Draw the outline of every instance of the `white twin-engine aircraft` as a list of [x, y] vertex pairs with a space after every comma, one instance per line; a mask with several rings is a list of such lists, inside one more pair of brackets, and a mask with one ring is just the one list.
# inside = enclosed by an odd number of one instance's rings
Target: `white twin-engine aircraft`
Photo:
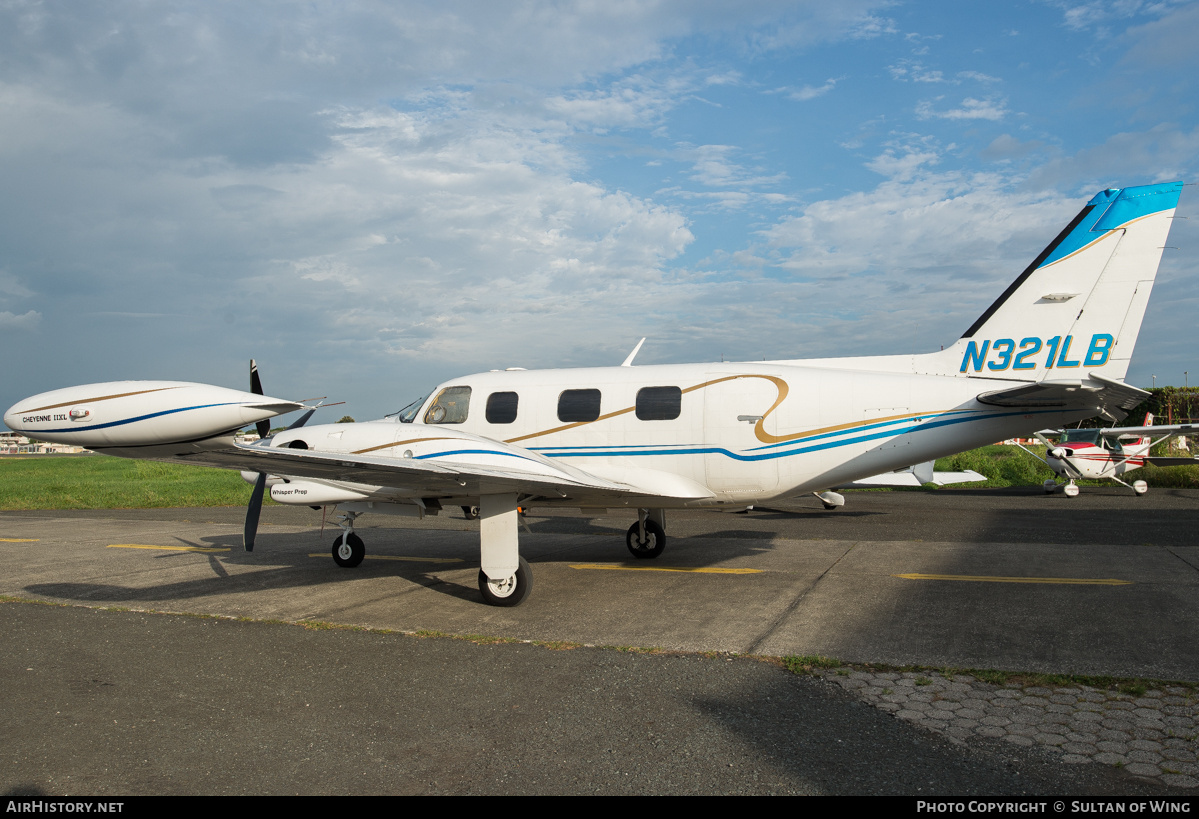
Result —
[[[951, 348], [931, 354], [739, 363], [632, 366], [633, 352], [621, 367], [487, 372], [446, 381], [406, 418], [303, 427], [308, 416], [272, 437], [265, 419], [311, 406], [264, 396], [254, 374], [251, 393], [181, 382], [117, 382], [55, 390], [20, 401], [3, 416], [9, 428], [44, 441], [71, 443], [112, 455], [249, 470], [256, 482], [246, 523], [246, 548], [251, 549], [264, 489], [281, 504], [338, 507], [342, 532], [333, 545], [333, 558], [345, 568], [359, 565], [366, 549], [353, 529], [356, 517], [367, 512], [422, 516], [450, 506], [478, 507], [481, 550], [480, 591], [488, 604], [513, 607], [527, 598], [532, 584], [531, 568], [518, 552], [518, 508], [529, 504], [638, 510], [626, 543], [636, 558], [656, 558], [665, 546], [666, 509], [741, 506], [813, 493], [835, 503], [832, 487], [1014, 436], [1099, 415], [1117, 421], [1149, 394], [1123, 383], [1181, 189], [1181, 182], [1101, 191]], [[258, 422], [264, 440], [248, 446], [234, 443], [233, 432]]]

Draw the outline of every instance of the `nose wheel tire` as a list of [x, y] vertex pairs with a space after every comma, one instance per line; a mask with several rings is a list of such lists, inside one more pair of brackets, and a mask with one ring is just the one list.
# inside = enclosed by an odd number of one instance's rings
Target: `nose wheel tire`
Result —
[[649, 559], [658, 557], [665, 548], [666, 538], [664, 530], [660, 524], [651, 520], [646, 520], [644, 525], [645, 539], [641, 540], [640, 524], [633, 524], [628, 531], [626, 536], [627, 546], [631, 554], [638, 559]]
[[357, 566], [363, 561], [365, 554], [365, 547], [363, 541], [355, 534], [351, 533], [344, 537], [340, 536], [333, 542], [332, 553], [333, 558], [337, 565], [344, 568], [352, 568]]
[[491, 579], [481, 569], [478, 578], [478, 585], [485, 602], [490, 605], [502, 607], [513, 607], [522, 603], [532, 591], [532, 574], [528, 563], [523, 557], [519, 557], [517, 570], [512, 576], [500, 579]]

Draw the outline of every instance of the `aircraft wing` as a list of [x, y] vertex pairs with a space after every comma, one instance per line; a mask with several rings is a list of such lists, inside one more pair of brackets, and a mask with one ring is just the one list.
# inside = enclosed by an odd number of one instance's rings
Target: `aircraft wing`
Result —
[[1128, 385], [1122, 382], [1092, 373], [1085, 379], [1030, 382], [1011, 388], [983, 393], [976, 397], [979, 402], [996, 406], [1077, 409], [1093, 409], [1098, 414], [1106, 412], [1110, 414], [1117, 410], [1126, 413], [1150, 396], [1149, 392]]
[[1199, 464], [1199, 459], [1191, 457], [1171, 456], [1142, 456], [1142, 460], [1155, 466], [1161, 467], [1178, 466], [1186, 466]]
[[292, 477], [347, 482], [433, 496], [474, 496], [511, 493], [573, 499], [620, 502], [646, 496], [691, 499], [711, 497], [711, 491], [683, 478], [665, 482], [634, 475], [629, 479], [609, 479], [539, 455], [522, 448], [461, 433], [453, 438], [453, 446], [430, 452], [429, 445], [412, 444], [413, 448], [420, 447], [411, 458], [244, 445], [172, 457], [168, 460]]

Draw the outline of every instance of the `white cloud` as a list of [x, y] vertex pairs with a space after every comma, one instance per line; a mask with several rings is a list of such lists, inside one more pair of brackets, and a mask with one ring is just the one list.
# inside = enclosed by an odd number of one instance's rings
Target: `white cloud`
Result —
[[801, 88], [788, 91], [787, 94], [788, 98], [797, 101], [807, 101], [824, 95], [833, 90], [836, 85], [843, 77], [838, 78], [829, 78], [822, 86], [818, 86], [805, 85]]
[[1002, 81], [998, 78], [980, 72], [974, 71], [960, 71], [956, 76], [961, 80], [970, 80], [985, 83], [993, 83]]
[[941, 101], [944, 97], [938, 97], [932, 101], [921, 101], [916, 108], [916, 114], [921, 119], [973, 120], [977, 119], [995, 121], [1003, 119], [1008, 113], [1006, 100], [998, 100], [991, 98], [981, 100], [971, 97], [964, 98], [958, 107], [945, 110], [934, 110], [934, 103]]
[[0, 330], [21, 330], [28, 331], [36, 329], [40, 323], [42, 318], [41, 313], [31, 310], [21, 315], [16, 315], [7, 311], [0, 311]]
[[821, 334], [812, 334], [804, 354], [837, 354], [922, 351], [953, 340], [1002, 290], [1073, 215], [1081, 203], [1052, 194], [1016, 191], [998, 174], [924, 173], [909, 179], [885, 181], [873, 190], [809, 204], [799, 216], [788, 218], [761, 233], [764, 244], [760, 256], [792, 276], [793, 298], [806, 315], [838, 316]]
[[948, 82], [941, 70], [929, 69], [919, 62], [908, 59], [904, 59], [887, 68], [894, 79], [907, 82], [932, 83], [941, 83]]
[[909, 179], [919, 171], [923, 166], [937, 163], [939, 159], [938, 153], [929, 150], [903, 149], [898, 155], [894, 148], [889, 148], [884, 152], [865, 164], [869, 169], [884, 176], [894, 179]]
[[1039, 186], [1118, 187], [1129, 184], [1130, 180], [1165, 181], [1189, 177], [1195, 166], [1195, 158], [1199, 153], [1199, 127], [1187, 131], [1171, 123], [1163, 123], [1145, 131], [1114, 133], [1100, 144], [1082, 150], [1072, 155], [1054, 158], [1035, 170], [1030, 176], [1030, 184]]
[[738, 150], [733, 145], [701, 145], [699, 146], [683, 146], [682, 154], [694, 162], [693, 172], [691, 178], [707, 186], [728, 186], [733, 185], [743, 188], [776, 184], [784, 178], [782, 174], [764, 175], [757, 175], [729, 158]]
[[1095, 0], [1088, 2], [1075, 2], [1071, 0], [1053, 0], [1052, 4], [1061, 9], [1065, 26], [1075, 30], [1097, 29], [1106, 36], [1106, 26], [1113, 22], [1127, 19], [1144, 14], [1159, 15], [1178, 3], [1166, 0]]

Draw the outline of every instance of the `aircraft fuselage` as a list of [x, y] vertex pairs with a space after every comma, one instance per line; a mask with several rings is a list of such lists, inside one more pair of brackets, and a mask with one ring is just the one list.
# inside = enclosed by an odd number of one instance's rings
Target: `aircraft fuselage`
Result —
[[[673, 504], [750, 503], [827, 489], [862, 478], [994, 442], [1033, 426], [1077, 421], [1086, 413], [987, 406], [974, 399], [979, 393], [1008, 386], [1008, 382], [975, 378], [808, 367], [774, 362], [760, 362], [486, 372], [445, 381], [424, 401], [413, 423], [377, 422], [312, 426], [277, 434], [272, 446], [283, 447], [300, 440], [309, 449], [398, 456], [422, 446], [416, 457], [433, 457], [432, 445], [441, 461], [480, 455], [472, 441], [459, 439], [460, 432], [502, 442], [608, 479], [656, 489], [663, 498], [686, 496], [673, 488], [689, 484], [697, 491]], [[273, 497], [288, 502], [281, 488]]]

